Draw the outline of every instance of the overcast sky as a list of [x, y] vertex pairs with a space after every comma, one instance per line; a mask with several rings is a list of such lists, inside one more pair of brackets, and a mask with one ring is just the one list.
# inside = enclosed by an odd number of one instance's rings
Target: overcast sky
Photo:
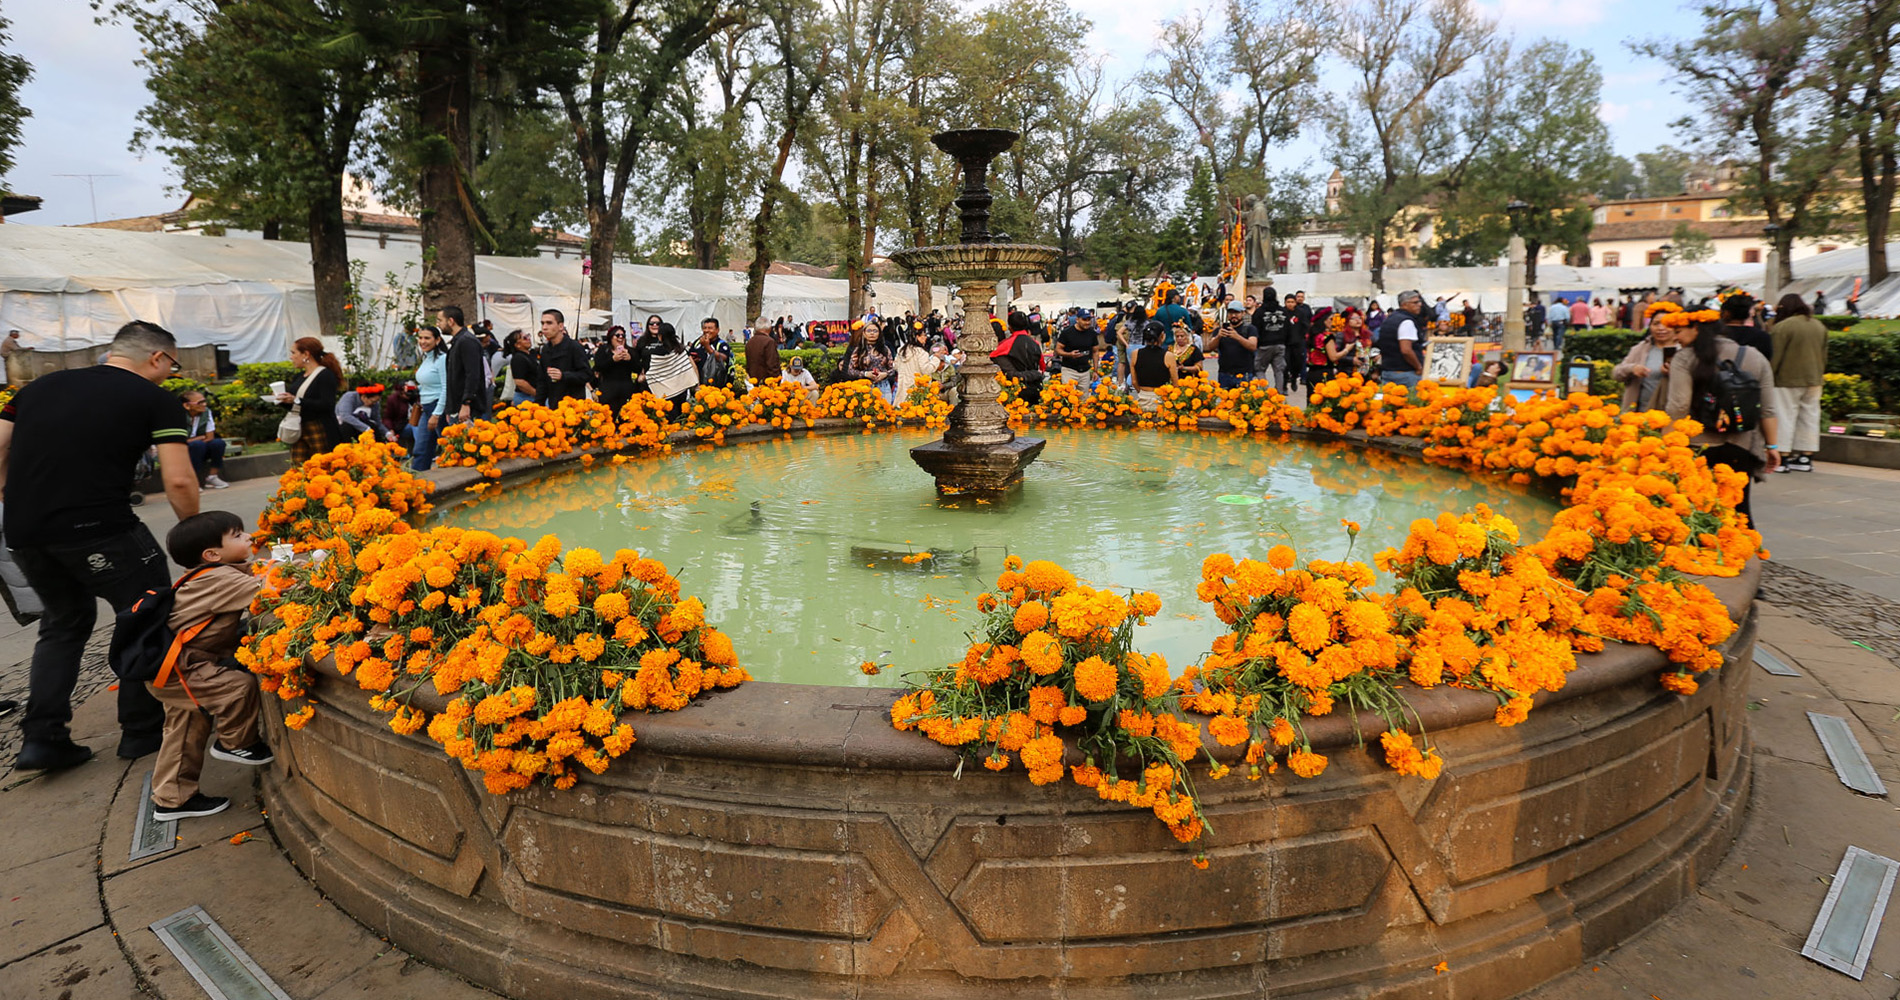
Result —
[[[137, 35], [122, 25], [97, 25], [87, 0], [14, 0], [3, 7], [12, 24], [12, 49], [32, 62], [35, 72], [22, 97], [34, 116], [24, 124], [24, 141], [6, 185], [15, 193], [43, 196], [46, 207], [8, 223], [59, 225], [92, 221], [95, 211], [85, 178], [58, 175], [94, 173], [97, 219], [158, 213], [178, 207], [183, 196], [167, 189], [177, 180], [162, 155], [138, 156], [128, 150], [137, 112], [146, 101]], [[1673, 140], [1666, 124], [1688, 110], [1666, 82], [1661, 67], [1628, 52], [1630, 38], [1651, 35], [1688, 36], [1697, 30], [1694, 11], [1671, 0], [1480, 0], [1520, 42], [1553, 36], [1594, 53], [1605, 75], [1602, 111], [1617, 151], [1627, 156]], [[1139, 69], [1162, 20], [1210, 0], [1069, 0], [1096, 25], [1091, 50], [1076, 56], [1101, 55], [1111, 80], [1124, 80]], [[1275, 158], [1289, 165], [1322, 159], [1321, 136], [1310, 134]]]

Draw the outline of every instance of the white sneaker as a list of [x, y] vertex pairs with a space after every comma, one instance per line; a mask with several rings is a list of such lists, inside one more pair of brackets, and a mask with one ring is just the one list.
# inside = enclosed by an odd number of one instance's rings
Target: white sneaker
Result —
[[219, 490], [228, 488], [230, 484], [214, 474], [206, 477], [202, 485], [205, 489]]

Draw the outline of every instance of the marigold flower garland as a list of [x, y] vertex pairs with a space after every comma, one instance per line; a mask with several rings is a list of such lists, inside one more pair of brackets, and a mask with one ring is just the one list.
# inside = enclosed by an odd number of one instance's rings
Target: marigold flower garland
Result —
[[[325, 663], [372, 694], [370, 707], [391, 714], [389, 725], [397, 733], [425, 732], [466, 768], [482, 772], [487, 790], [500, 795], [546, 777], [559, 789], [574, 785], [580, 767], [597, 774], [635, 742], [632, 727], [618, 720], [622, 711], [674, 711], [705, 692], [747, 681], [729, 638], [706, 624], [704, 606], [695, 598], [681, 598], [677, 581], [657, 562], [623, 549], [608, 559], [585, 547], [561, 553], [557, 539], [547, 535], [533, 546], [486, 532], [438, 528], [377, 535], [358, 544], [339, 536], [328, 559], [288, 567], [258, 599], [252, 610], [269, 615], [264, 628], [245, 638], [237, 657], [283, 700], [308, 699], [309, 671]], [[453, 699], [433, 717], [412, 701], [424, 682]], [[285, 722], [299, 729], [312, 717], [308, 703]]]
[[1187, 767], [1201, 749], [1200, 726], [1181, 717], [1171, 690], [1174, 677], [1163, 657], [1133, 650], [1132, 627], [1159, 612], [1160, 598], [1148, 592], [1123, 597], [1078, 583], [1072, 574], [1048, 561], [1023, 562], [1012, 555], [996, 580], [996, 591], [980, 596], [977, 607], [984, 615], [978, 636], [959, 661], [923, 673], [892, 708], [892, 724], [900, 730], [914, 730], [995, 770], [1007, 769], [1016, 754], [1035, 785], [1061, 781], [1071, 749], [1084, 758], [1066, 769], [1071, 779], [1105, 799], [1151, 810], [1180, 842], [1199, 838], [1205, 826]]

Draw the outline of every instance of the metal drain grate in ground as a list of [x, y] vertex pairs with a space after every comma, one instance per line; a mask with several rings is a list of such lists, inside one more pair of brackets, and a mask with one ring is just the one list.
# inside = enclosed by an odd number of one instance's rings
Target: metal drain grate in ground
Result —
[[171, 850], [176, 844], [176, 820], [160, 821], [154, 818], [154, 807], [152, 797], [153, 774], [148, 772], [143, 782], [128, 861], [136, 861]]
[[1808, 717], [1829, 759], [1842, 783], [1853, 790], [1870, 796], [1885, 796], [1888, 792], [1844, 718], [1809, 711]]
[[151, 929], [213, 1000], [291, 1000], [200, 906], [195, 905], [149, 925]]
[[1804, 956], [1858, 979], [1862, 979], [1900, 864], [1890, 859], [1850, 846], [1838, 870], [1802, 951]]
[[1771, 675], [1796, 677], [1801, 676], [1799, 672], [1791, 667], [1779, 658], [1773, 652], [1758, 644], [1754, 649], [1754, 662]]

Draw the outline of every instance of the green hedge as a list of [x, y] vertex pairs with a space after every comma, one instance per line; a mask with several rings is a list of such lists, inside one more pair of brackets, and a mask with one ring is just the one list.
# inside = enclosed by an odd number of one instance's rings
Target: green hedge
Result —
[[1566, 333], [1563, 342], [1564, 361], [1566, 365], [1587, 358], [1594, 361], [1608, 361], [1613, 365], [1621, 361], [1627, 353], [1643, 336], [1640, 332], [1621, 328], [1598, 328], [1589, 330], [1573, 330]]
[[1900, 332], [1877, 333], [1845, 332], [1831, 334], [1829, 338], [1827, 370], [1832, 373], [1857, 376], [1863, 380], [1880, 412], [1900, 413]]
[[1830, 331], [1845, 331], [1862, 322], [1862, 318], [1850, 315], [1820, 315], [1815, 317]]

